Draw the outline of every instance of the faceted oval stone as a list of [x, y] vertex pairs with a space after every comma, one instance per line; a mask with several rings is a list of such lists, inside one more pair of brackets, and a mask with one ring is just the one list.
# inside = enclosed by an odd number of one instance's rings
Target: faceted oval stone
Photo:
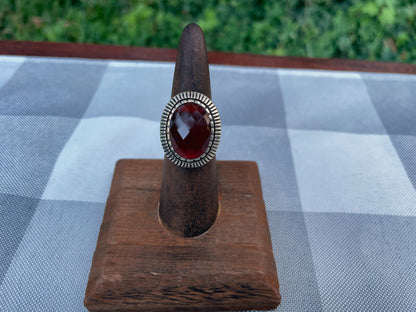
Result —
[[189, 102], [178, 107], [173, 114], [170, 126], [170, 139], [175, 152], [186, 159], [193, 159], [202, 155], [207, 148], [210, 140], [211, 130], [209, 116], [203, 107], [195, 103]]

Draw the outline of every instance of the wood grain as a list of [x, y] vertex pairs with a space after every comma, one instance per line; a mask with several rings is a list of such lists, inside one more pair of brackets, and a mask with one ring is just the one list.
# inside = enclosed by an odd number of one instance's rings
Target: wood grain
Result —
[[[218, 213], [218, 196], [216, 172], [216, 162], [215, 157], [207, 164], [199, 168], [182, 168], [175, 166], [165, 155], [163, 170], [160, 204], [160, 218], [170, 229], [186, 237], [198, 236], [208, 230], [214, 222]], [[211, 98], [210, 78], [205, 40], [201, 28], [195, 24], [189, 24], [183, 31], [179, 45], [172, 87], [172, 97], [182, 92], [189, 91], [197, 91]]]
[[261, 185], [256, 163], [243, 161], [217, 161], [219, 195], [221, 208], [214, 224], [208, 231], [197, 237], [185, 238], [170, 231], [158, 219], [158, 207], [163, 164], [163, 160], [121, 160], [117, 163], [93, 260], [84, 303], [89, 311], [189, 311], [273, 309], [280, 303], [279, 287], [264, 203], [262, 197]]
[[[176, 50], [172, 49], [153, 48], [91, 44], [67, 43], [24, 41], [6, 41], [0, 41], [0, 55], [13, 55], [36, 56], [88, 58], [97, 59], [134, 60], [174, 62], [176, 57]], [[217, 64], [279, 68], [317, 69], [326, 70], [352, 71], [411, 74], [416, 74], [416, 65], [387, 62], [378, 62], [359, 60], [314, 58], [298, 57], [284, 56], [286, 57], [247, 54], [220, 52], [213, 51], [208, 53], [209, 61], [212, 64]]]

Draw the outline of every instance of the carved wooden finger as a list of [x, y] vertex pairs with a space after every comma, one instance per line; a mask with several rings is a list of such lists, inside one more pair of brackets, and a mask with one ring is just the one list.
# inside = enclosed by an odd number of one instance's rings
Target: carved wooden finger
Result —
[[[183, 168], [176, 166], [166, 156], [164, 161], [159, 213], [162, 222], [171, 230], [185, 237], [191, 237], [199, 235], [208, 230], [215, 221], [218, 211], [218, 199], [216, 161], [215, 157], [207, 164], [198, 168]], [[177, 55], [172, 90], [172, 97], [179, 93], [187, 91], [197, 91], [211, 98], [210, 78], [205, 40], [201, 28], [195, 24], [189, 24], [184, 30], [181, 37]]]

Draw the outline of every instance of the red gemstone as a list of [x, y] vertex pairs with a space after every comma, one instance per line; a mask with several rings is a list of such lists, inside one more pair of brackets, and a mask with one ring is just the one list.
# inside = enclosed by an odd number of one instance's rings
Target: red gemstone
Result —
[[170, 126], [170, 139], [175, 152], [186, 159], [193, 159], [202, 155], [206, 150], [210, 141], [211, 129], [209, 115], [202, 106], [190, 102], [182, 105], [173, 113], [172, 120]]

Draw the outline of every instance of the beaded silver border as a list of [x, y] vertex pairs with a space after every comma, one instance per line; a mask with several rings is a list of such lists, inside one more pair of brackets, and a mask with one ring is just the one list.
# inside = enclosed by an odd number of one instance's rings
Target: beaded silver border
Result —
[[[186, 91], [188, 92], [183, 92], [176, 95], [169, 101], [163, 111], [160, 126], [160, 137], [162, 146], [166, 156], [177, 166], [187, 168], [195, 168], [204, 166], [206, 164], [214, 157], [219, 144], [221, 133], [221, 123], [219, 114], [216, 107], [210, 98], [203, 94], [195, 91]], [[203, 154], [197, 158], [191, 159], [186, 159], [175, 152], [171, 143], [169, 133], [170, 131], [169, 126], [173, 116], [173, 114], [180, 105], [191, 102], [203, 107], [208, 114], [211, 128], [211, 134], [209, 143], [207, 148]]]

